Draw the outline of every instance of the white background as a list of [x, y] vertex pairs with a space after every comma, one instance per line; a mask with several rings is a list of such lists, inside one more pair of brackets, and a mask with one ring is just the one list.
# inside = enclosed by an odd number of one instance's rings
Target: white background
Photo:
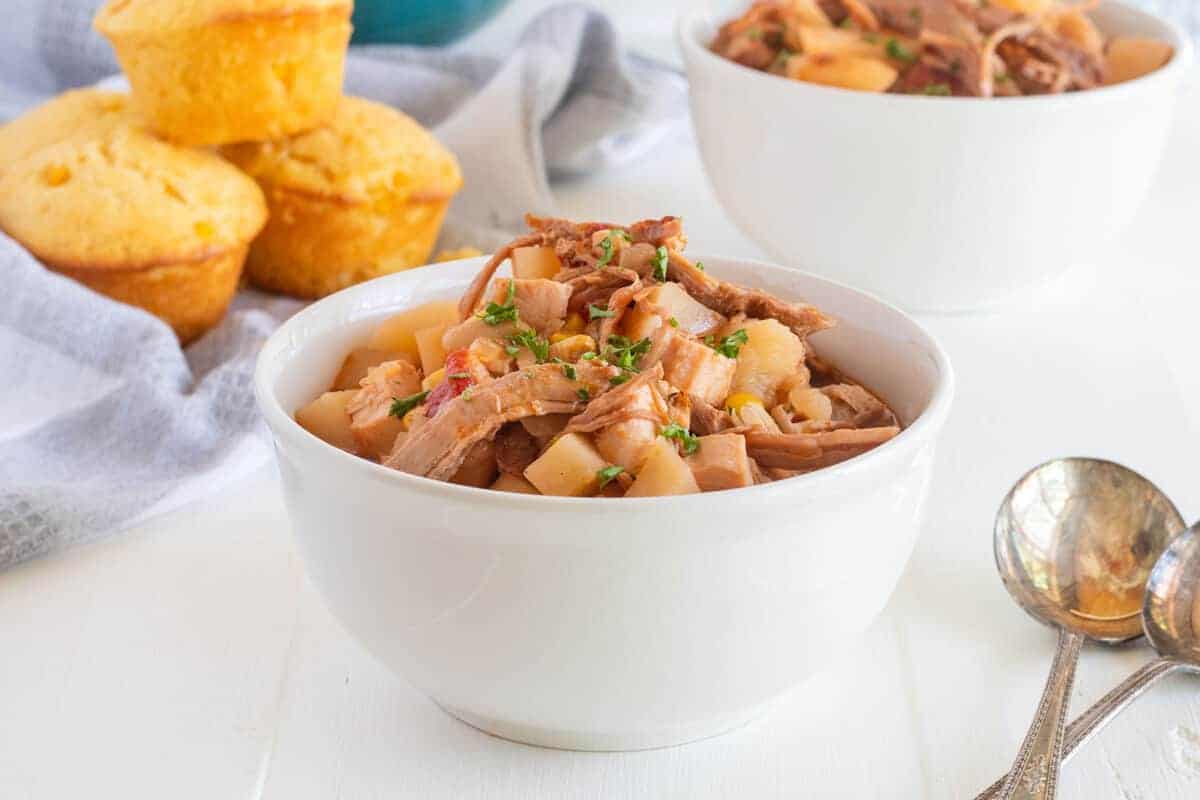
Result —
[[[940, 452], [928, 521], [910, 568], [886, 612], [858, 647], [836, 656], [835, 667], [793, 693], [773, 714], [730, 735], [679, 748], [632, 754], [585, 754], [536, 749], [488, 737], [452, 719], [374, 661], [338, 628], [307, 584], [292, 547], [273, 464], [227, 491], [108, 541], [0, 573], [0, 799], [85, 797], [158, 798], [969, 798], [1006, 768], [1030, 718], [1050, 659], [1054, 637], [1014, 607], [993, 572], [990, 543], [991, 516], [1008, 485], [1026, 468], [1048, 457], [1083, 453], [1122, 460], [1159, 482], [1191, 521], [1200, 513], [1200, 271], [1197, 257], [1200, 91], [1186, 98], [1164, 169], [1135, 227], [1111, 252], [1094, 281], [990, 315], [922, 318], [947, 347], [959, 374], [959, 396]], [[1180, 677], [1141, 700], [1066, 767], [1061, 796], [1079, 800], [1167, 800], [1200, 796], [1200, 678]], [[722, 217], [686, 134], [645, 161], [620, 172], [556, 187], [564, 213], [623, 220], [669, 213], [684, 215], [693, 253], [761, 254]], [[672, 5], [609, 1], [634, 48], [673, 61]], [[1081, 662], [1074, 709], [1081, 709], [1150, 656], [1142, 643], [1120, 650], [1088, 647]], [[500, 44], [545, 2], [525, 2], [512, 7], [476, 37], [485, 44]], [[853, 591], [853, 565], [846, 564], [845, 591]]]

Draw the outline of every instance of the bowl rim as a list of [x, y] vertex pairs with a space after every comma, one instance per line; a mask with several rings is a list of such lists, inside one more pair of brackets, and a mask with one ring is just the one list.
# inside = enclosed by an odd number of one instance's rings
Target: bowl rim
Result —
[[[465, 501], [478, 501], [525, 510], [568, 508], [609, 513], [643, 513], [651, 507], [693, 508], [719, 498], [761, 498], [781, 494], [794, 495], [825, 487], [846, 477], [868, 473], [892, 457], [936, 440], [948, 416], [957, 384], [949, 357], [935, 337], [904, 311], [872, 294], [805, 271], [753, 259], [702, 254], [697, 257], [720, 270], [722, 264], [733, 263], [749, 269], [798, 275], [894, 315], [909, 327], [904, 333], [909, 340], [915, 340], [932, 360], [937, 374], [927, 406], [896, 437], [865, 453], [834, 465], [792, 478], [728, 490], [682, 495], [636, 498], [568, 497], [523, 494], [455, 484], [397, 471], [335, 447], [303, 428], [283, 409], [272, 384], [289, 366], [277, 363], [313, 337], [303, 333], [307, 322], [330, 313], [332, 308], [355, 308], [358, 299], [368, 297], [385, 283], [406, 281], [426, 270], [446, 269], [450, 264], [432, 264], [373, 279], [318, 300], [286, 320], [265, 342], [258, 355], [253, 381], [257, 405], [274, 435], [299, 449], [357, 471], [365, 479], [390, 482], [401, 489]], [[464, 269], [469, 263], [481, 267], [490, 255], [455, 261]], [[402, 310], [373, 306], [363, 317]]]
[[1191, 66], [1194, 55], [1192, 40], [1176, 22], [1120, 0], [1102, 0], [1100, 7], [1116, 7], [1133, 16], [1162, 28], [1174, 49], [1171, 59], [1163, 66], [1138, 78], [1117, 84], [1068, 93], [1011, 97], [946, 97], [906, 94], [875, 93], [828, 86], [795, 80], [751, 68], [725, 58], [711, 51], [703, 31], [716, 27], [714, 10], [709, 6], [681, 14], [676, 21], [676, 36], [689, 76], [694, 66], [704, 63], [736, 79], [740, 76], [754, 80], [785, 81], [798, 90], [797, 97], [803, 97], [807, 91], [818, 96], [847, 98], [847, 102], [874, 103], [884, 105], [918, 103], [938, 104], [940, 108], [985, 107], [1023, 107], [1043, 105], [1075, 105], [1116, 100], [1166, 81], [1174, 81]]

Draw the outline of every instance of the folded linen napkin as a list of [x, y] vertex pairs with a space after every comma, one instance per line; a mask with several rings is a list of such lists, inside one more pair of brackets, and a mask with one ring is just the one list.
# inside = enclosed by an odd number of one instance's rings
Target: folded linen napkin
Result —
[[[264, 338], [301, 303], [243, 290], [223, 324], [183, 352], [168, 327], [144, 312], [115, 303], [45, 269], [14, 241], [0, 234], [0, 377], [0, 568], [123, 528], [234, 481], [269, 458], [269, 445], [255, 410], [250, 382], [255, 358]], [[443, 244], [492, 247], [504, 231], [519, 228], [524, 211], [554, 212], [547, 176], [585, 172], [621, 163], [643, 154], [686, 117], [685, 86], [676, 73], [620, 52], [614, 27], [601, 14], [580, 6], [560, 6], [537, 16], [503, 59], [464, 51], [374, 46], [353, 51], [347, 66], [347, 92], [390, 103], [430, 126], [461, 159], [467, 186], [452, 208]], [[17, 0], [0, 32], [0, 120], [69, 87], [93, 83], [117, 69], [107, 45], [91, 31], [90, 19], [100, 0]]]

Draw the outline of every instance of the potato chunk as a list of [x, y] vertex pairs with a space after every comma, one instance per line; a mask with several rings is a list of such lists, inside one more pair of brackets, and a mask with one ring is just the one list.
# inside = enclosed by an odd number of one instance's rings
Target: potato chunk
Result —
[[444, 323], [439, 325], [423, 328], [413, 333], [420, 360], [423, 373], [427, 375], [439, 369], [444, 365], [447, 352], [442, 343], [442, 338], [450, 326]]
[[883, 35], [829, 26], [798, 26], [793, 37], [799, 46], [798, 50], [809, 56], [860, 57], [878, 60], [885, 60], [899, 49], [908, 53], [920, 53], [920, 44], [915, 40], [891, 34]]
[[494, 282], [491, 293], [487, 299], [499, 305], [505, 305], [508, 301], [509, 286], [513, 287], [512, 301], [519, 313], [519, 319], [525, 325], [535, 329], [544, 335], [550, 335], [563, 327], [568, 310], [568, 305], [572, 292], [572, 286], [547, 279], [519, 279], [499, 278]]
[[1114, 37], [1108, 44], [1106, 55], [1105, 74], [1105, 83], [1114, 84], [1135, 79], [1162, 67], [1171, 59], [1173, 52], [1171, 45], [1156, 39], [1137, 37]]
[[511, 255], [512, 270], [515, 277], [521, 279], [550, 279], [562, 269], [562, 265], [553, 247], [538, 246], [516, 247]]
[[589, 437], [580, 433], [569, 433], [559, 438], [536, 460], [526, 468], [524, 475], [543, 495], [584, 496], [595, 494], [599, 487], [598, 471], [610, 465], [597, 450]]
[[692, 494], [700, 492], [700, 488], [691, 470], [671, 442], [659, 437], [646, 449], [646, 455], [640, 470], [632, 485], [626, 493], [625, 497], [641, 497]]
[[477, 316], [473, 316], [463, 321], [450, 326], [446, 329], [441, 342], [443, 348], [448, 353], [458, 349], [469, 347], [473, 342], [482, 337], [503, 341], [523, 328], [519, 323], [508, 321], [495, 325], [489, 325], [482, 319]]
[[[732, 392], [748, 392], [762, 399], [764, 406], [771, 407], [777, 404], [779, 391], [784, 381], [796, 373], [805, 355], [804, 343], [789, 329], [774, 319], [749, 320], [739, 325], [737, 329], [746, 330], [747, 342], [741, 346], [731, 388]], [[728, 329], [724, 333], [728, 335], [736, 332]]]
[[873, 92], [885, 92], [896, 80], [898, 72], [894, 67], [875, 58], [858, 55], [822, 53], [814, 55], [800, 55], [789, 58], [787, 64], [787, 76], [797, 80], [846, 89]]
[[361, 380], [366, 377], [368, 370], [384, 362], [400, 359], [411, 360], [411, 357], [397, 351], [378, 349], [367, 347], [360, 347], [353, 350], [343, 362], [342, 366], [331, 387], [333, 391], [357, 389]]
[[410, 357], [414, 364], [419, 363], [420, 357], [415, 334], [419, 330], [440, 325], [451, 325], [459, 322], [457, 304], [449, 301], [434, 301], [390, 317], [377, 328], [367, 344], [368, 348], [398, 351]]
[[296, 411], [295, 419], [304, 428], [329, 444], [352, 453], [356, 452], [356, 441], [351, 429], [351, 417], [346, 407], [358, 392], [354, 390], [326, 392], [304, 407]]
[[494, 490], [516, 493], [533, 494], [539, 494], [537, 488], [523, 477], [502, 472], [490, 488]]
[[1056, 14], [1050, 21], [1052, 27], [1055, 33], [1073, 42], [1090, 53], [1098, 55], [1102, 52], [1104, 44], [1104, 37], [1085, 12], [1076, 9]]
[[827, 28], [833, 27], [831, 22], [816, 0], [792, 0], [790, 7], [791, 12], [797, 17], [802, 26], [811, 26]]
[[725, 322], [725, 318], [692, 298], [679, 284], [671, 282], [659, 285], [648, 291], [625, 316], [622, 322], [626, 335], [633, 340], [649, 337], [665, 321], [674, 319], [679, 329], [700, 337], [719, 329]]
[[696, 452], [685, 459], [701, 491], [711, 491], [743, 487], [753, 485], [754, 481], [753, 474], [746, 448], [745, 438], [739, 434], [715, 434], [699, 437], [699, 447]]

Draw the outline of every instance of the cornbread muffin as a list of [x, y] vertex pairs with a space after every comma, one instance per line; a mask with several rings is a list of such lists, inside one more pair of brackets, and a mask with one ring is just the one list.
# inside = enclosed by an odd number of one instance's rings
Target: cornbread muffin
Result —
[[0, 169], [43, 148], [68, 139], [83, 138], [101, 135], [120, 127], [138, 126], [140, 122], [127, 94], [91, 89], [69, 91], [39, 106], [13, 121], [0, 126]]
[[47, 266], [117, 300], [143, 308], [168, 322], [185, 345], [221, 320], [237, 286], [248, 245], [266, 220], [265, 202], [256, 184], [213, 153], [177, 148], [134, 129], [120, 128], [101, 136], [69, 140], [42, 149], [0, 172], [0, 228], [20, 242]]
[[212, 145], [247, 140], [275, 139], [315, 127], [330, 117], [341, 93], [345, 55], [351, 31], [352, 0], [109, 0], [96, 15], [95, 28], [109, 39], [130, 82], [137, 107], [161, 136], [188, 145]]
[[426, 263], [452, 197], [463, 183], [456, 158], [415, 121], [390, 107], [349, 96], [341, 101], [332, 120], [323, 127], [282, 141], [238, 144], [222, 149], [228, 159], [259, 181], [266, 195], [271, 219], [251, 248], [246, 270], [251, 280], [263, 288], [303, 298], [317, 298], [364, 280]]

